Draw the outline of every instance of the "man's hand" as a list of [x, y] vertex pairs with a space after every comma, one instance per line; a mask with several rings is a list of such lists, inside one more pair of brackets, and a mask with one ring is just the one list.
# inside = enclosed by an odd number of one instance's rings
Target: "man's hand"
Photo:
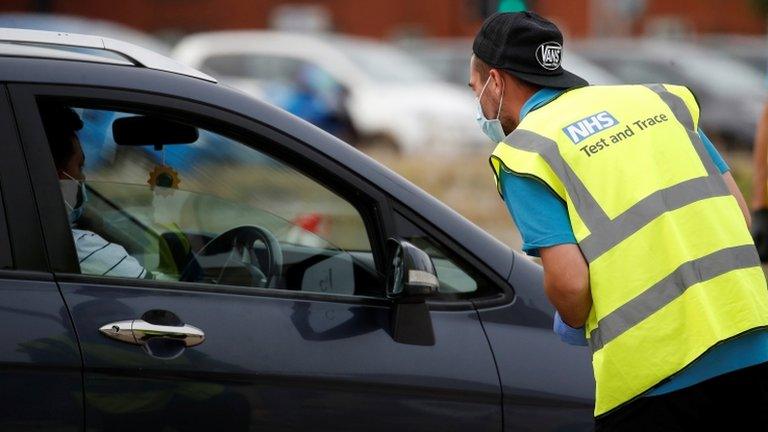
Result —
[[768, 261], [768, 208], [762, 208], [754, 211], [752, 214], [752, 220], [751, 233], [761, 261], [764, 262]]
[[573, 244], [564, 244], [539, 249], [544, 269], [544, 285], [546, 294], [550, 301], [557, 310], [563, 321], [571, 327], [576, 328], [584, 326], [590, 311], [592, 303], [589, 281], [589, 269], [586, 261], [577, 245]]
[[588, 342], [586, 338], [584, 327], [578, 328], [573, 328], [564, 323], [558, 312], [556, 312], [554, 317], [553, 330], [560, 338], [564, 342], [571, 345], [580, 346], [587, 346]]

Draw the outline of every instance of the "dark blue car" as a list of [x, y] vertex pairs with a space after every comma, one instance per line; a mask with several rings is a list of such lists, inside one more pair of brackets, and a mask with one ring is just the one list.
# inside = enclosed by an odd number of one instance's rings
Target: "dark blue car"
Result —
[[[208, 431], [212, 430], [327, 431], [578, 431], [591, 429], [594, 389], [588, 349], [564, 344], [551, 332], [553, 311], [543, 293], [541, 267], [513, 251], [396, 174], [332, 136], [291, 115], [216, 83], [213, 79], [146, 50], [112, 40], [60, 33], [0, 29], [0, 290], [0, 430]], [[75, 204], [67, 196], [61, 161], [82, 150], [84, 181]], [[72, 141], [51, 126], [64, 111], [74, 113], [83, 124]], [[211, 148], [236, 159], [210, 157]], [[73, 217], [73, 207], [85, 209]]]

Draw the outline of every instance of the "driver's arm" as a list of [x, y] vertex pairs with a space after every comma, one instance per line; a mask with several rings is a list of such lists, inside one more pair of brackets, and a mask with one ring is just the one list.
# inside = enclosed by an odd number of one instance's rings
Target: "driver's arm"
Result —
[[72, 231], [81, 271], [84, 274], [140, 279], [144, 278], [153, 279], [152, 275], [133, 257], [120, 245], [110, 242], [93, 232], [85, 230], [73, 229]]

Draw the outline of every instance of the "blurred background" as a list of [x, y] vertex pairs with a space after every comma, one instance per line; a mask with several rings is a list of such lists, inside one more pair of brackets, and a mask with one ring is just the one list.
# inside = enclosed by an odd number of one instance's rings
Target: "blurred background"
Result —
[[0, 27], [31, 28], [93, 34], [124, 40], [175, 58], [217, 77], [223, 82], [299, 116], [378, 159], [517, 250], [521, 241], [495, 189], [487, 158], [493, 146], [476, 125], [474, 94], [466, 87], [472, 38], [485, 17], [497, 11], [532, 10], [556, 22], [565, 35], [564, 66], [595, 84], [662, 82], [688, 85], [694, 90], [702, 107], [701, 126], [723, 153], [748, 201], [751, 175], [750, 155], [757, 119], [766, 100], [766, 69], [768, 65], [768, 0], [313, 0], [126, 0], [118, 2], [99, 0], [0, 0]]

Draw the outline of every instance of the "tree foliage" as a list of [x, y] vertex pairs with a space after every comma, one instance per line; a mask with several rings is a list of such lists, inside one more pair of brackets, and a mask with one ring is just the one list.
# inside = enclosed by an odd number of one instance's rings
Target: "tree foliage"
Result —
[[750, 2], [754, 10], [762, 16], [768, 16], [768, 0], [750, 0]]

